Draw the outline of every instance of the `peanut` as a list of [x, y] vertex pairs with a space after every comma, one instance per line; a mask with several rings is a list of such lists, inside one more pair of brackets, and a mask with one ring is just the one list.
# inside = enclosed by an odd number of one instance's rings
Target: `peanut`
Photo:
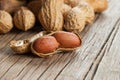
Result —
[[51, 36], [46, 36], [39, 38], [33, 42], [33, 46], [32, 46], [34, 50], [38, 53], [42, 53], [45, 54], [54, 52], [59, 46], [59, 44], [55, 38]]
[[22, 40], [14, 40], [10, 42], [10, 46], [13, 51], [19, 54], [24, 54], [28, 52], [33, 51], [31, 52], [41, 57], [49, 56], [50, 55], [54, 54], [58, 51], [69, 51], [74, 50], [80, 47], [81, 43], [81, 39], [79, 35], [74, 33], [62, 31], [50, 32], [42, 31], [44, 32], [41, 32], [30, 38]]
[[81, 40], [80, 39], [76, 34], [68, 32], [60, 31], [57, 32], [53, 34], [53, 35], [60, 44], [60, 47], [63, 48], [75, 48], [80, 46], [81, 44]]
[[63, 0], [46, 0], [43, 5], [40, 11], [38, 17], [39, 15], [39, 20], [42, 25], [44, 29], [44, 30], [49, 31], [53, 31], [62, 30], [63, 24], [63, 16], [61, 10], [61, 5], [63, 4]]

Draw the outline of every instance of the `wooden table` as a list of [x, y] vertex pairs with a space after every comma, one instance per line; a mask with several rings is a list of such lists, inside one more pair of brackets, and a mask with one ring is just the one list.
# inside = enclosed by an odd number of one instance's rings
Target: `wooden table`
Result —
[[9, 48], [9, 42], [14, 39], [23, 39], [27, 37], [29, 37], [39, 32], [38, 26], [26, 32], [22, 32], [18, 30], [14, 29], [9, 33], [4, 35], [0, 35], [0, 80], [50, 80], [120, 80], [120, 0], [109, 0], [109, 7], [106, 11], [101, 14], [98, 15], [94, 23], [95, 24], [89, 25], [87, 26], [84, 31], [80, 34], [83, 42], [81, 47], [77, 50], [72, 52], [66, 53], [57, 54], [51, 57], [45, 58], [41, 58], [31, 55], [15, 55], [13, 51]]

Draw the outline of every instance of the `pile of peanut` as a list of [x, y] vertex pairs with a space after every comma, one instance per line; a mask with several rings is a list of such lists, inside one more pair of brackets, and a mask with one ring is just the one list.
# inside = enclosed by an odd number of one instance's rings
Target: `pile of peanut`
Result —
[[[18, 29], [25, 31], [26, 31], [33, 28], [36, 22], [39, 22], [42, 26], [42, 30], [46, 32], [43, 32], [39, 33], [32, 37], [28, 39], [15, 41], [15, 40], [10, 42], [10, 47], [17, 53], [23, 54], [28, 52], [31, 51], [41, 57], [46, 56], [52, 54], [57, 51], [62, 50], [71, 50], [75, 49], [80, 46], [81, 42], [81, 40], [80, 38], [76, 33], [82, 32], [86, 25], [94, 22], [95, 17], [95, 13], [99, 13], [103, 11], [108, 7], [108, 3], [107, 0], [1, 0], [0, 3], [0, 34], [3, 34], [9, 32], [13, 27], [14, 26]], [[68, 40], [64, 39], [65, 37], [69, 39]], [[59, 34], [54, 36], [55, 32], [57, 34]], [[47, 32], [50, 32], [49, 35]], [[69, 45], [67, 44], [72, 43]], [[51, 42], [51, 44], [48, 43]], [[67, 31], [69, 32], [64, 32]], [[45, 44], [40, 44], [43, 43]], [[68, 45], [67, 47], [65, 46]]]

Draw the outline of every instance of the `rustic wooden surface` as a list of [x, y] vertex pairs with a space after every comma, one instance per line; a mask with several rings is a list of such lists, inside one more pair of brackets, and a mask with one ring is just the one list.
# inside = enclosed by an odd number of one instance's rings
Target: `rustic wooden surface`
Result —
[[38, 26], [36, 27], [32, 30], [26, 32], [22, 32], [18, 30], [14, 29], [9, 33], [4, 35], [0, 35], [0, 80], [120, 80], [120, 0], [109, 0], [109, 8], [104, 12], [96, 17], [95, 23], [86, 27], [84, 31], [80, 34], [82, 38], [83, 42], [82, 47], [77, 50], [72, 52], [66, 53], [57, 54], [51, 57], [45, 58], [41, 58], [31, 55], [15, 55], [13, 51], [9, 48], [9, 42], [14, 39], [23, 39], [27, 37], [29, 37], [39, 32]]

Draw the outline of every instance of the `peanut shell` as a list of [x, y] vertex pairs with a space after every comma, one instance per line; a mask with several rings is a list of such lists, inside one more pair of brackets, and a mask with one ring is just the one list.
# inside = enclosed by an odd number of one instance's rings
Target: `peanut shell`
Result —
[[[33, 42], [37, 39], [41, 37], [47, 36], [51, 36], [58, 31], [54, 32], [49, 32], [43, 31], [30, 38], [24, 40], [12, 41], [10, 43], [10, 48], [15, 52], [19, 54], [24, 54], [32, 51], [32, 53], [39, 56], [39, 57], [43, 57], [50, 56], [59, 52], [64, 51], [71, 51], [76, 49], [80, 47], [81, 45], [80, 43], [80, 46], [73, 48], [60, 48], [60, 47], [56, 50], [50, 53], [45, 54], [36, 52], [33, 48]], [[82, 43], [80, 36], [78, 33], [75, 33], [78, 37], [79, 38], [81, 43]]]
[[65, 3], [71, 6], [72, 7], [74, 7], [78, 5], [79, 4], [79, 0], [64, 0], [64, 4]]
[[45, 34], [47, 33], [45, 32], [41, 32], [35, 35], [30, 38], [29, 38], [22, 40], [14, 40], [10, 42], [10, 48], [17, 54], [23, 54], [27, 53], [31, 51], [30, 46], [31, 43], [38, 38], [41, 37]]
[[26, 7], [22, 7], [15, 13], [14, 18], [14, 23], [17, 28], [21, 30], [26, 31], [32, 28], [33, 26], [34, 28], [35, 22], [35, 17], [33, 13], [27, 8]]
[[52, 36], [45, 35], [47, 36], [44, 36], [40, 38], [39, 38], [32, 42], [31, 47], [32, 53], [39, 56], [39, 57], [43, 57], [48, 56], [54, 54], [55, 54], [56, 51], [59, 46], [59, 44], [56, 39]]
[[84, 29], [86, 22], [86, 18], [82, 11], [82, 10], [79, 9], [79, 7], [74, 7], [72, 10], [68, 11], [67, 15], [65, 16], [65, 20], [64, 27], [67, 31], [74, 32], [80, 32]]
[[27, 6], [35, 15], [37, 18], [38, 16], [39, 11], [44, 3], [45, 0], [34, 0], [30, 2], [29, 2]]
[[90, 4], [93, 8], [95, 12], [101, 12], [107, 9], [108, 5], [108, 1], [106, 0], [82, 0], [85, 1]]
[[30, 46], [29, 42], [28, 42], [25, 40], [17, 40], [19, 41], [14, 40], [10, 42], [10, 46], [13, 51], [18, 54], [23, 54], [29, 52], [30, 52], [30, 50], [29, 46]]
[[42, 25], [44, 30], [49, 31], [55, 31], [62, 30], [63, 24], [63, 16], [61, 10], [61, 5], [63, 4], [63, 0], [46, 0], [43, 5], [40, 11], [38, 16], [39, 18], [39, 20]]
[[10, 31], [13, 27], [12, 17], [11, 16], [8, 12], [1, 10], [0, 11], [0, 35], [2, 33], [6, 33]]
[[92, 6], [86, 2], [82, 1], [80, 1], [78, 6], [76, 7], [79, 7], [80, 11], [82, 11], [82, 12], [86, 18], [86, 22], [88, 23], [92, 23], [94, 21], [95, 15], [94, 10]]
[[71, 10], [72, 9], [71, 6], [67, 5], [68, 4], [63, 4], [62, 6], [62, 10], [61, 10], [64, 17], [66, 16], [67, 12]]
[[32, 48], [33, 44], [32, 42], [31, 47], [32, 53], [40, 57], [45, 57], [50, 56], [56, 53], [58, 52], [56, 51], [49, 53], [45, 54], [36, 52], [33, 48], [33, 46]]

